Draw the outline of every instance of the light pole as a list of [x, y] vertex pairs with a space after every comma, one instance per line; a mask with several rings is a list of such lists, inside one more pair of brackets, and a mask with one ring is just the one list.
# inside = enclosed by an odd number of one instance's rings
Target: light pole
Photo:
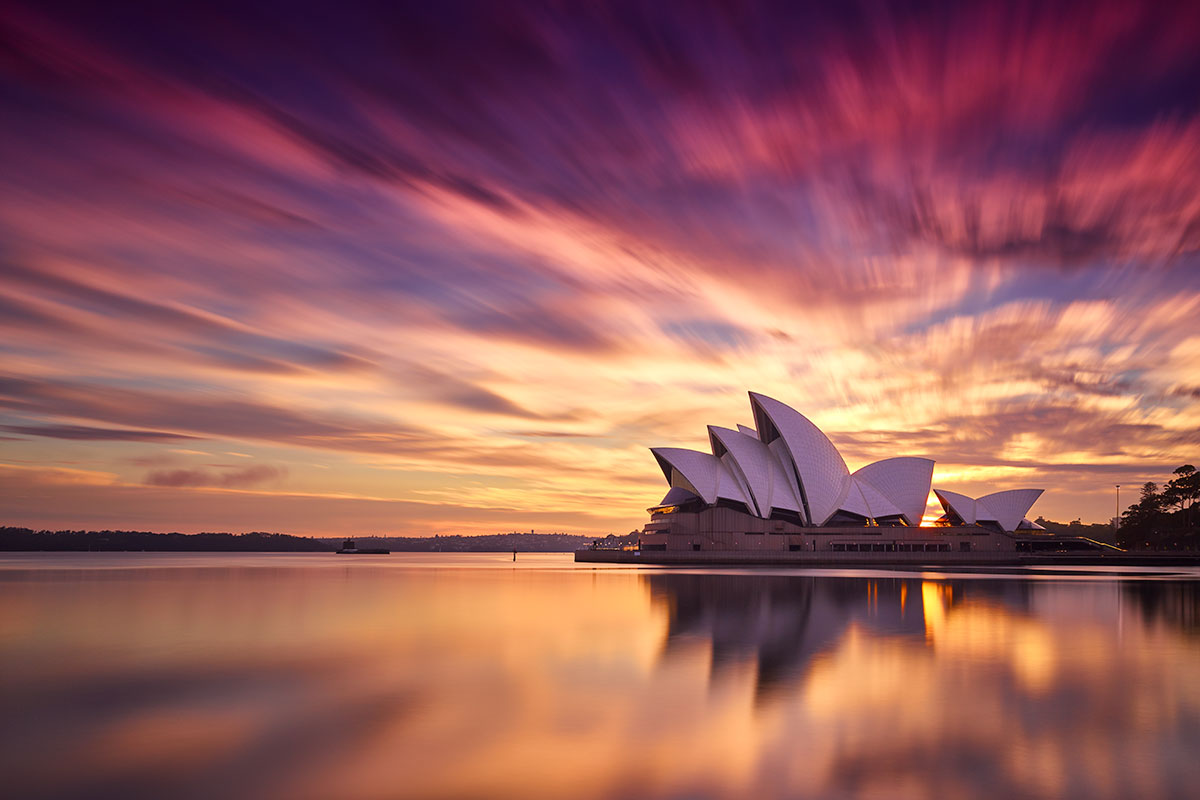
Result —
[[1114, 519], [1114, 530], [1119, 529], [1121, 511], [1120, 513], [1120, 495], [1119, 497], [1120, 484], [1116, 484], [1116, 516]]

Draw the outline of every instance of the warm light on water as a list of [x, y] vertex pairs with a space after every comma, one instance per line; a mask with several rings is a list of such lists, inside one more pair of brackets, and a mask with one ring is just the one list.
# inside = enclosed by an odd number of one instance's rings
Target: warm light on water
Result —
[[1038, 576], [847, 572], [728, 571], [717, 573], [577, 567], [565, 555], [487, 555], [352, 557], [294, 555], [35, 554], [0, 558], [0, 768], [6, 797], [382, 798], [389, 797], [1179, 797], [1195, 793], [1200, 773], [1200, 572]]

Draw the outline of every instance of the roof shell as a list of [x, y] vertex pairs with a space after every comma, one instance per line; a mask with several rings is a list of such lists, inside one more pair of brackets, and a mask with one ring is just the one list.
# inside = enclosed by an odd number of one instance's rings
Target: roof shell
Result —
[[897, 507], [910, 526], [920, 526], [923, 517], [930, 490], [934, 461], [926, 458], [912, 457], [894, 457], [871, 463], [854, 472], [852, 477], [861, 484], [866, 484], [876, 490]]
[[891, 501], [867, 484], [851, 478], [849, 489], [838, 510], [848, 512], [869, 518], [887, 517], [901, 514], [900, 510]]
[[764, 429], [768, 422], [783, 441], [800, 480], [812, 524], [823, 525], [840, 507], [850, 488], [849, 470], [835, 446], [811, 421], [786, 404], [752, 391], [750, 397], [759, 431], [759, 439], [765, 442], [770, 438]]
[[691, 501], [701, 499], [685, 488], [679, 487], [670, 487], [666, 494], [655, 508], [678, 505]]
[[769, 448], [756, 437], [726, 428], [710, 425], [708, 429], [714, 454], [723, 449], [732, 461], [731, 470], [741, 475], [753, 502], [752, 506], [762, 518], [769, 517], [773, 507], [800, 512], [801, 506], [790, 486], [783, 468]]
[[1022, 523], [1026, 514], [1043, 492], [1043, 489], [1027, 489], [1009, 490], [992, 493], [976, 499], [942, 489], [935, 489], [935, 493], [946, 512], [954, 511], [967, 525], [985, 521], [995, 521], [1004, 531], [1015, 531]]
[[902, 510], [890, 499], [866, 482], [856, 480], [852, 477], [851, 481], [858, 489], [867, 503], [871, 511], [870, 517], [875, 518], [888, 517], [902, 515]]
[[873, 516], [872, 510], [864, 497], [858, 484], [852, 481], [844, 498], [839, 508], [839, 510], [869, 518]]
[[1032, 506], [1044, 491], [1040, 489], [1018, 489], [998, 492], [986, 495], [977, 499], [976, 504], [977, 520], [995, 520], [1006, 531], [1015, 531]]
[[756, 439], [758, 438], [758, 434], [756, 430], [747, 426], [740, 424], [736, 426], [738, 432], [746, 435]]
[[935, 489], [934, 492], [944, 510], [948, 513], [953, 512], [966, 524], [976, 524], [976, 500], [967, 496], [947, 490]]
[[682, 448], [650, 448], [671, 486], [683, 488], [702, 498], [706, 504], [713, 504], [720, 498], [733, 500], [750, 505], [750, 501], [729, 469], [720, 459], [710, 453]]

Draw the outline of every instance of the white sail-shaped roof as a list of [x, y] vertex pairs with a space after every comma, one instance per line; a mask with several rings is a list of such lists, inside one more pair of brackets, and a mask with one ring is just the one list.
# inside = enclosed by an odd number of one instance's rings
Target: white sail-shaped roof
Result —
[[790, 407], [776, 400], [751, 391], [750, 396], [760, 440], [771, 445], [774, 439], [781, 439], [799, 478], [803, 495], [812, 524], [822, 525], [838, 510], [850, 488], [849, 470], [835, 446], [812, 422]]
[[853, 473], [852, 477], [861, 484], [867, 484], [891, 501], [910, 526], [920, 526], [930, 490], [934, 463], [932, 459], [913, 457], [895, 457], [868, 464]]
[[975, 524], [981, 522], [996, 522], [1004, 531], [1015, 531], [1025, 520], [1025, 515], [1044, 491], [1040, 489], [1025, 489], [1001, 491], [975, 499], [946, 490], [936, 489], [935, 494], [946, 511], [955, 513], [967, 524]]
[[750, 500], [726, 465], [718, 458], [710, 453], [680, 448], [651, 448], [653, 453], [671, 486], [683, 488], [702, 498], [706, 504], [714, 504], [719, 497], [744, 503], [750, 508]]
[[681, 487], [671, 487], [656, 507], [660, 507], [678, 505], [701, 498], [688, 490]]
[[[710, 506], [724, 499], [744, 504], [749, 514], [769, 519], [773, 508], [797, 513], [803, 525], [824, 526], [839, 512], [871, 519], [900, 517], [911, 526], [919, 526], [925, 511], [934, 464], [929, 458], [895, 457], [868, 464], [851, 474], [836, 447], [812, 422], [786, 404], [751, 391], [750, 400], [757, 431], [740, 424], [736, 430], [714, 426], [708, 428], [712, 453], [679, 448], [651, 448], [672, 489], [661, 505], [686, 502], [698, 498]], [[994, 522], [1006, 531], [1037, 526], [1024, 517], [1043, 490], [1029, 489], [996, 492], [977, 499], [939, 488], [935, 493], [947, 515], [969, 525]]]
[[871, 510], [861, 492], [859, 487], [856, 483], [852, 482], [840, 506], [839, 510], [847, 512], [868, 518], [872, 516]]
[[714, 454], [731, 461], [730, 470], [742, 478], [751, 496], [752, 506], [762, 518], [770, 517], [772, 507], [800, 512], [801, 506], [790, 486], [782, 466], [768, 448], [759, 439], [740, 432], [715, 426], [709, 426], [708, 430]]
[[976, 524], [976, 500], [967, 496], [943, 489], [935, 489], [934, 492], [944, 510], [948, 513], [954, 513], [966, 524]]
[[1029, 510], [1044, 491], [1040, 489], [1019, 489], [997, 492], [978, 498], [976, 502], [976, 520], [997, 521], [1003, 530], [1012, 531], [1016, 529]]
[[902, 516], [902, 510], [889, 498], [877, 490], [868, 483], [852, 479], [852, 483], [857, 487], [870, 508], [872, 518]]
[[846, 495], [838, 510], [847, 512], [868, 518], [890, 517], [900, 515], [901, 511], [888, 499], [868, 484], [851, 478], [850, 485]]
[[804, 506], [798, 476], [793, 464], [785, 442], [782, 438], [778, 438], [766, 445], [775, 464], [783, 474], [782, 484], [787, 486], [791, 497], [796, 499], [797, 508], [805, 524], [813, 524]]

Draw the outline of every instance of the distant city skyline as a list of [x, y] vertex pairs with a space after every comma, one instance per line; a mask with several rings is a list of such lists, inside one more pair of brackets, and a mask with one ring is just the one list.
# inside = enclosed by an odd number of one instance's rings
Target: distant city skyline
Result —
[[149, 6], [15, 2], [0, 18], [0, 526], [379, 535], [475, 534], [530, 529], [599, 535], [638, 528], [663, 492], [651, 446], [708, 449], [704, 425], [751, 425], [746, 390], [785, 399], [827, 434], [852, 470], [898, 453], [936, 460], [932, 483], [974, 498], [989, 491], [1044, 486], [1033, 516], [1105, 523], [1149, 481], [1164, 483], [1177, 466], [1200, 459], [1200, 4], [1119, 2], [931, 4], [911, 11], [788, 3], [403, 4], [315, 11], [295, 5]]

